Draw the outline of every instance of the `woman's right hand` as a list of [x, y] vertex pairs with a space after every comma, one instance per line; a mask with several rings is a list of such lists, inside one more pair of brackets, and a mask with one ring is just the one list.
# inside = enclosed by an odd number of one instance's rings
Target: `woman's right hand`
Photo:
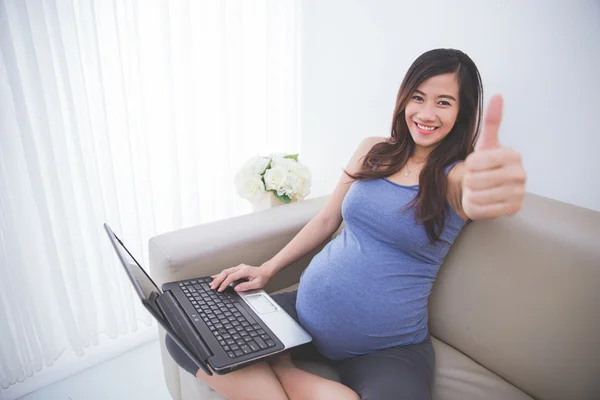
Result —
[[271, 277], [270, 272], [263, 266], [257, 267], [244, 264], [237, 265], [238, 266], [226, 269], [216, 275], [211, 276], [213, 280], [210, 285], [211, 289], [215, 289], [221, 292], [228, 287], [231, 282], [238, 280], [247, 280], [246, 282], [242, 282], [235, 286], [235, 291], [244, 291], [254, 289], [259, 289], [264, 287]]

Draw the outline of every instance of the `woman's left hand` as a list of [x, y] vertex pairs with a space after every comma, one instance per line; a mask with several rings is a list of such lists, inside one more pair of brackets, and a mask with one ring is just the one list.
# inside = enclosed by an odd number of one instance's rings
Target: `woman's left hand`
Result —
[[481, 135], [476, 144], [475, 151], [466, 157], [465, 164], [465, 170], [462, 183], [462, 207], [466, 215], [472, 220], [489, 219], [516, 214], [521, 209], [525, 192], [526, 173], [523, 167], [520, 153], [513, 149], [500, 146], [498, 139], [498, 132], [502, 116], [502, 97], [498, 95], [491, 97], [483, 124]]

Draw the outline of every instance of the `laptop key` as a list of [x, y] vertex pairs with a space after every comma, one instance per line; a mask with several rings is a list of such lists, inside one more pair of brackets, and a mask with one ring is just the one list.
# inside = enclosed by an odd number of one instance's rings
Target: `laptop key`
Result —
[[267, 340], [264, 342], [268, 345], [266, 346], [273, 347], [275, 346], [275, 342], [271, 340]]
[[231, 358], [235, 358], [236, 356], [234, 352], [227, 352], [228, 356]]
[[246, 345], [244, 344], [247, 343], [243, 340], [241, 339], [234, 342], [240, 346]]
[[260, 350], [259, 346], [253, 341], [249, 342], [248, 341], [248, 346], [249, 346], [251, 350], [255, 352]]
[[249, 342], [253, 341], [253, 338], [249, 336], [246, 336], [242, 338], [247, 342]]
[[238, 350], [239, 348], [240, 347], [236, 344], [232, 345], [229, 346], [231, 350]]
[[250, 332], [250, 336], [252, 337], [256, 337], [259, 336], [258, 333], [254, 332]]
[[260, 348], [261, 349], [266, 349], [268, 347], [264, 341], [259, 337], [254, 338], [254, 339]]
[[243, 345], [242, 344], [241, 349], [244, 353], [245, 354], [251, 353], [252, 351], [249, 346], [245, 345]]
[[270, 338], [267, 334], [263, 334], [259, 336], [261, 337], [261, 338], [265, 340], [271, 339]]
[[235, 334], [231, 337], [235, 340], [237, 340], [242, 339], [241, 335], [237, 334]]
[[260, 335], [267, 333], [262, 329], [258, 329], [256, 332], [259, 334], [262, 334]]
[[234, 354], [239, 357], [244, 355], [244, 353], [240, 350], [236, 350], [235, 349]]
[[232, 345], [236, 344], [236, 341], [232, 339], [229, 339], [225, 340], [226, 344], [228, 345]]

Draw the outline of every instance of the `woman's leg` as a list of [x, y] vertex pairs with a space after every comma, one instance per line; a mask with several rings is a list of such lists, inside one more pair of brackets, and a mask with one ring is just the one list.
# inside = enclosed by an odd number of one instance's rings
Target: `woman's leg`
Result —
[[401, 400], [430, 400], [432, 396], [432, 388], [434, 373], [435, 356], [430, 337], [423, 342], [415, 345], [399, 346], [342, 361], [339, 366], [341, 381], [359, 394], [362, 400], [396, 399]]
[[200, 369], [192, 361], [167, 334], [165, 341], [166, 346], [173, 359], [183, 368], [190, 373], [206, 383], [223, 397], [229, 400], [289, 400], [284, 389], [270, 367], [266, 362], [257, 363], [224, 375], [213, 374], [212, 376], [208, 376]]
[[[272, 369], [291, 400], [328, 400], [332, 399], [347, 400], [359, 400], [358, 395], [348, 387], [338, 382], [324, 378], [297, 368], [292, 360], [302, 360], [322, 362], [336, 368], [336, 362], [328, 359], [321, 354], [311, 342], [293, 349], [275, 357], [268, 361]], [[274, 300], [298, 323], [298, 317], [296, 311], [296, 292], [288, 292], [272, 296]]]
[[328, 400], [332, 399], [349, 400], [355, 400], [359, 399], [358, 395], [350, 389], [340, 383], [320, 377], [297, 368], [292, 362], [289, 351], [283, 354], [270, 359], [269, 364], [265, 362], [257, 363], [224, 375], [216, 375], [209, 376], [199, 369], [194, 363], [167, 334], [165, 341], [166, 346], [173, 359], [184, 369], [206, 383], [214, 390], [227, 399], [232, 400], [300, 400], [304, 399], [313, 400]]
[[292, 400], [328, 400], [332, 399], [341, 400], [360, 400], [358, 394], [348, 387], [338, 382], [321, 377], [305, 371], [296, 367], [292, 361], [290, 353], [286, 353], [269, 362], [271, 367], [288, 396]]
[[[266, 362], [257, 363], [232, 372], [225, 375], [218, 375], [208, 376], [201, 370], [194, 363], [167, 334], [165, 341], [167, 349], [176, 363], [190, 373], [206, 383], [221, 395], [229, 400], [277, 400], [295, 400], [308, 399], [313, 400], [328, 399], [353, 400], [358, 399], [358, 395], [347, 387], [341, 384], [304, 371], [295, 367], [291, 360], [289, 352], [270, 359], [271, 366]], [[272, 296], [274, 300], [293, 318], [297, 320], [295, 309], [295, 291]], [[310, 343], [291, 350], [298, 358], [327, 362], [326, 358], [319, 353]]]

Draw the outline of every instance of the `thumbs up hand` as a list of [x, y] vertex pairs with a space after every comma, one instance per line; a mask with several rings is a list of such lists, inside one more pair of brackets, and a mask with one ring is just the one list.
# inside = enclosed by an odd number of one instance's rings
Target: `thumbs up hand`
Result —
[[522, 165], [520, 153], [510, 148], [500, 146], [498, 138], [498, 132], [502, 116], [503, 101], [501, 96], [497, 95], [491, 98], [484, 120], [481, 134], [476, 144], [474, 152], [468, 155], [464, 163], [465, 167], [462, 183], [462, 209], [471, 220], [489, 219], [516, 214], [521, 208], [525, 192], [526, 173]]

